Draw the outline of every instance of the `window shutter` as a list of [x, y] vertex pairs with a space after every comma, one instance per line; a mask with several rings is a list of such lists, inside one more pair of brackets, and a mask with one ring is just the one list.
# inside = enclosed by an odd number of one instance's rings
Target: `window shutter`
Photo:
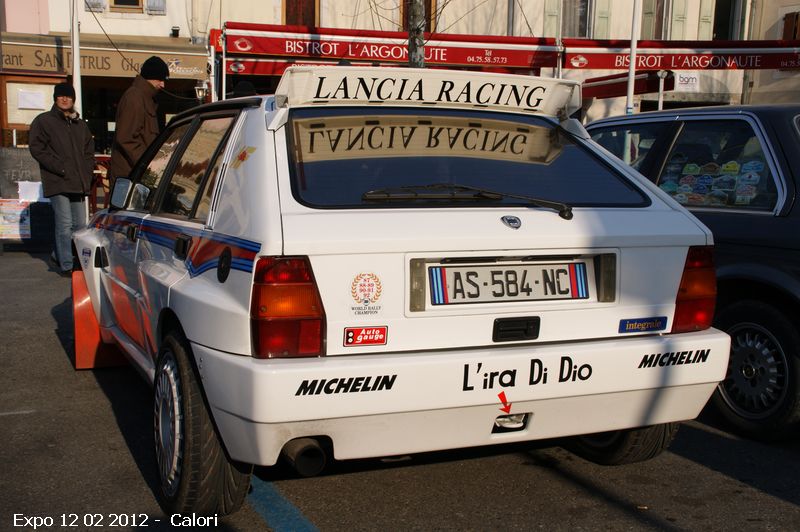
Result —
[[562, 0], [546, 0], [545, 3], [544, 35], [554, 37], [558, 34], [559, 18], [559, 6]]
[[85, 10], [92, 12], [103, 12], [105, 8], [105, 0], [85, 0]]
[[611, 0], [595, 0], [594, 27], [592, 38], [599, 39], [608, 39], [610, 34], [610, 6]]
[[714, 6], [715, 2], [712, 0], [701, 0], [700, 7], [700, 11], [698, 29], [698, 40], [713, 40], [713, 28]]
[[682, 40], [686, 38], [687, 0], [673, 0], [671, 22], [670, 39], [675, 40]]
[[147, 0], [146, 5], [146, 13], [153, 15], [166, 15], [166, 0]]
[[656, 0], [644, 0], [642, 6], [642, 16], [640, 38], [644, 40], [651, 40], [656, 38], [655, 34], [656, 18], [657, 14], [656, 7]]

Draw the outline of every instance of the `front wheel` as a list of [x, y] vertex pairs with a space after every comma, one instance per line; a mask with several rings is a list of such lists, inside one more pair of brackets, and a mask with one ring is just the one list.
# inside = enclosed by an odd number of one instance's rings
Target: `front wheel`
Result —
[[169, 514], [227, 515], [238, 510], [247, 495], [252, 467], [232, 460], [227, 456], [208, 412], [196, 374], [191, 362], [188, 343], [181, 333], [171, 332], [164, 339], [155, 374], [154, 391], [154, 437], [156, 460], [159, 475], [160, 497], [165, 510]]
[[728, 369], [725, 380], [720, 383], [712, 399], [713, 406], [736, 431], [754, 438], [769, 440], [785, 436], [800, 425], [800, 364], [797, 359], [800, 348], [800, 335], [791, 319], [772, 305], [752, 300], [742, 300], [724, 307], [719, 311], [715, 320], [715, 326], [731, 335], [731, 348]]
[[679, 423], [667, 423], [641, 428], [621, 430], [574, 437], [569, 439], [565, 445], [568, 450], [585, 459], [603, 465], [620, 465], [645, 461], [656, 457], [668, 448], [679, 428]]

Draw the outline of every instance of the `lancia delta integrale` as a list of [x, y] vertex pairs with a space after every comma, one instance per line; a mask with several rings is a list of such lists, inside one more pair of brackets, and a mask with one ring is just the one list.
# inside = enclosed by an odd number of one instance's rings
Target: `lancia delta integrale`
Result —
[[162, 501], [168, 512], [222, 514], [237, 510], [247, 492], [252, 464], [270, 466], [284, 455], [301, 475], [317, 474], [329, 458], [342, 460], [563, 437], [578, 454], [601, 463], [618, 464], [653, 458], [667, 447], [680, 421], [696, 417], [726, 372], [729, 337], [710, 327], [716, 295], [710, 232], [668, 195], [595, 145], [578, 122], [564, 118], [580, 106], [580, 86], [570, 81], [485, 73], [355, 67], [289, 67], [274, 95], [211, 103], [176, 116], [127, 178], [116, 179], [109, 211], [99, 213], [74, 241], [83, 269], [73, 277], [78, 358], [91, 360], [105, 344], [117, 344], [153, 386], [154, 437]]

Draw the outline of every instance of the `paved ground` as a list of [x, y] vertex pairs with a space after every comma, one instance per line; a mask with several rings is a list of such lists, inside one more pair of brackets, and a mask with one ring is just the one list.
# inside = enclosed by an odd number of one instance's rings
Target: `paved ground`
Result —
[[[257, 469], [245, 508], [208, 529], [228, 531], [289, 530], [552, 530], [800, 530], [800, 440], [768, 445], [741, 439], [719, 429], [712, 418], [684, 425], [670, 450], [652, 462], [612, 468], [591, 464], [558, 447], [556, 442], [424, 454], [398, 461], [365, 460], [333, 464], [321, 477], [300, 480], [284, 466]], [[83, 523], [104, 519], [94, 530], [143, 530], [131, 523], [146, 520], [147, 530], [188, 530], [169, 525], [154, 496], [155, 469], [150, 444], [150, 389], [130, 367], [75, 372], [72, 367], [72, 331], [69, 281], [49, 271], [44, 256], [8, 251], [0, 256], [0, 499], [0, 530], [33, 530], [32, 526], [13, 527], [35, 517], [53, 517], [55, 524], [38, 530], [87, 530]], [[125, 514], [129, 526], [112, 526], [113, 514]], [[78, 518], [76, 527], [61, 526], [62, 514], [67, 525]]]

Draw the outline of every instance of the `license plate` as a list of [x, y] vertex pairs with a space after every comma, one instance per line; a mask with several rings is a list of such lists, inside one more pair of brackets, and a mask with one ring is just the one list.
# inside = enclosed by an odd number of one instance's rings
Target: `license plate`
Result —
[[428, 269], [432, 305], [442, 305], [512, 301], [526, 301], [572, 299], [589, 299], [589, 285], [586, 264], [582, 262], [571, 263], [530, 265], [510, 265], [432, 266]]

